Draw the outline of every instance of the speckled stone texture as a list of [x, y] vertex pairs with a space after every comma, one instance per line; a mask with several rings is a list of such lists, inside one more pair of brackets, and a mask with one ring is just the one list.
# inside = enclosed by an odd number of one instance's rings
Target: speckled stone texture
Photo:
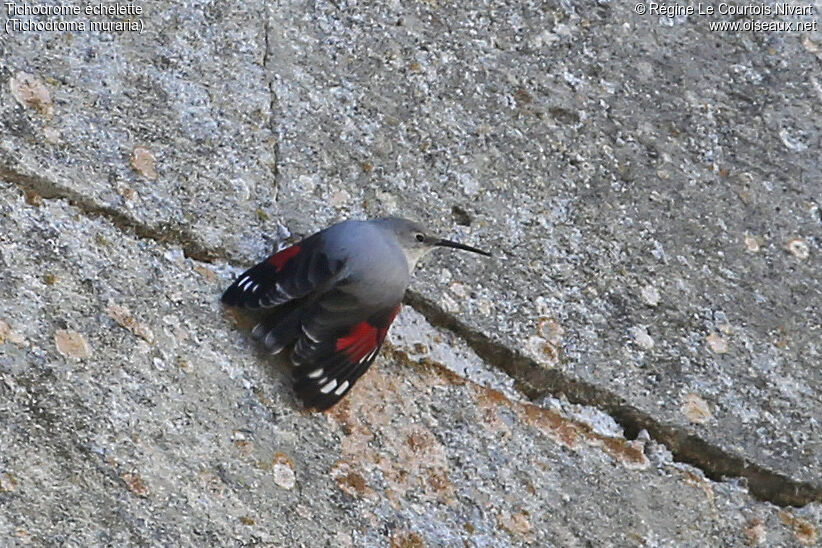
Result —
[[[820, 161], [820, 60], [801, 36], [712, 34], [700, 20], [670, 27], [629, 13], [633, 5], [618, 3], [570, 7], [496, 3], [457, 8], [459, 3], [391, 5], [384, 9], [338, 8], [330, 2], [298, 19], [288, 10], [272, 9], [271, 67], [281, 123], [280, 202], [288, 210], [321, 209], [335, 203], [348, 215], [400, 211], [495, 250], [496, 260], [478, 263], [468, 256], [432, 259], [415, 289], [469, 326], [572, 380], [587, 383], [655, 418], [765, 467], [822, 489], [822, 376], [817, 365], [822, 356], [821, 222], [822, 168]], [[705, 401], [711, 416], [693, 423], [682, 409], [691, 393]], [[290, 226], [314, 228], [316, 220], [296, 215]], [[553, 335], [543, 332], [546, 320], [559, 326]]]
[[[663, 447], [628, 441], [559, 410], [516, 401], [459, 377], [431, 359], [415, 365], [425, 339], [416, 340], [402, 317], [399, 336], [347, 400], [328, 414], [300, 412], [280, 363], [249, 351], [250, 342], [214, 298], [233, 271], [184, 258], [178, 249], [127, 235], [106, 220], [90, 218], [58, 199], [31, 206], [15, 186], [0, 181], [3, 340], [0, 344], [0, 536], [14, 544], [254, 544], [300, 546], [464, 546], [614, 544], [733, 545], [761, 536], [774, 546], [815, 538], [820, 517], [818, 505], [790, 511], [753, 500], [739, 484], [708, 481], [698, 470], [673, 462]], [[68, 336], [77, 344], [60, 344]]]
[[[822, 475], [822, 346], [822, 167], [820, 153], [822, 36], [818, 33], [711, 33], [706, 18], [670, 19], [634, 14], [633, 3], [254, 2], [144, 3], [144, 33], [18, 33], [0, 38], [0, 535], [15, 544], [228, 544], [400, 546], [615, 545], [796, 545], [818, 541]], [[494, 250], [492, 261], [444, 251], [423, 263], [389, 349], [344, 405], [325, 415], [302, 413], [290, 390], [285, 365], [253, 351], [243, 319], [222, 313], [217, 297], [235, 273], [286, 239], [308, 234], [336, 220], [387, 214], [418, 218], [443, 235]]]

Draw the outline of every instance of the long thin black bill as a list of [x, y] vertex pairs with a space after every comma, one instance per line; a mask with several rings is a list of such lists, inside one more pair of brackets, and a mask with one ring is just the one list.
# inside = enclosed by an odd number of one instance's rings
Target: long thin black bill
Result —
[[470, 246], [455, 242], [449, 240], [441, 239], [434, 245], [438, 246], [454, 248], [472, 252], [476, 253], [490, 257], [491, 253]]

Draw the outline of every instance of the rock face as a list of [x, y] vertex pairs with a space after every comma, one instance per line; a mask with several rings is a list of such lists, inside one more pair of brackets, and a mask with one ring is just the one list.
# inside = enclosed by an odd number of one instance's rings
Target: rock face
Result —
[[[815, 544], [822, 521], [822, 378], [819, 371], [822, 308], [820, 119], [820, 34], [711, 32], [707, 16], [684, 19], [635, 14], [634, 4], [563, 2], [539, 7], [520, 3], [203, 3], [153, 2], [138, 19], [144, 32], [11, 32], [0, 43], [0, 534], [12, 544], [247, 544], [356, 546], [777, 545]], [[291, 392], [286, 363], [254, 351], [243, 319], [220, 309], [218, 295], [240, 269], [288, 238], [302, 236], [342, 218], [387, 214], [418, 218], [443, 234], [494, 250], [494, 260], [442, 252], [422, 265], [384, 354], [343, 404], [323, 415], [302, 412]]]

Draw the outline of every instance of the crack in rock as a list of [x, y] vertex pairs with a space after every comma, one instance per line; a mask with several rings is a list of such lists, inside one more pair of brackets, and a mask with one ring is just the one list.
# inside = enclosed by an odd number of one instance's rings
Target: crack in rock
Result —
[[676, 460], [699, 468], [712, 480], [721, 481], [727, 477], [745, 477], [750, 493], [758, 499], [782, 506], [803, 506], [809, 503], [822, 500], [822, 488], [809, 482], [801, 482], [716, 446], [689, 432], [683, 427], [662, 422], [645, 412], [631, 405], [618, 395], [606, 389], [572, 377], [556, 369], [547, 369], [514, 350], [494, 341], [488, 336], [471, 328], [416, 291], [408, 290], [405, 301], [435, 326], [451, 331], [464, 340], [477, 355], [488, 363], [505, 371], [515, 379], [520, 390], [534, 401], [548, 395], [564, 394], [570, 402], [598, 408], [610, 415], [623, 427], [627, 439], [636, 438], [642, 430], [646, 430], [654, 441], [666, 445]]
[[[514, 350], [494, 341], [488, 336], [471, 328], [416, 291], [408, 290], [404, 302], [421, 314], [432, 326], [448, 330], [465, 341], [481, 359], [511, 376], [516, 381], [516, 388], [532, 400], [562, 393], [572, 403], [598, 408], [611, 416], [624, 430], [626, 439], [634, 439], [645, 429], [654, 441], [666, 445], [676, 460], [699, 468], [709, 479], [722, 482], [727, 476], [745, 478], [750, 493], [758, 499], [782, 506], [802, 506], [822, 499], [822, 488], [809, 482], [801, 482], [716, 446], [689, 432], [683, 427], [662, 422], [630, 404], [613, 392], [578, 379], [554, 369], [547, 369]], [[6, 165], [0, 164], [0, 177], [16, 185], [26, 194], [34, 193], [45, 199], [64, 199], [88, 216], [105, 218], [121, 231], [161, 243], [172, 243], [181, 247], [186, 257], [202, 262], [212, 263], [215, 259], [236, 260], [227, 250], [209, 248], [203, 245], [185, 228], [171, 225], [151, 227], [110, 206], [98, 204], [77, 192], [39, 176], [22, 173]]]
[[171, 223], [167, 223], [152, 227], [145, 224], [114, 207], [100, 204], [79, 193], [40, 176], [23, 173], [7, 165], [0, 163], [0, 177], [16, 185], [28, 195], [34, 194], [44, 199], [63, 199], [83, 212], [86, 216], [94, 218], [99, 217], [105, 218], [121, 231], [132, 233], [141, 238], [161, 242], [171, 242], [181, 247], [186, 256], [202, 262], [210, 262], [219, 257], [228, 255], [227, 251], [219, 249], [210, 249], [198, 242], [196, 237], [185, 228]]
[[279, 187], [279, 165], [280, 151], [275, 113], [278, 102], [278, 97], [276, 92], [275, 73], [268, 70], [271, 54], [270, 33], [271, 35], [271, 9], [269, 4], [266, 4], [264, 28], [264, 50], [263, 54], [262, 65], [264, 72], [267, 76], [267, 85], [269, 96], [269, 120], [268, 125], [274, 140], [272, 147], [273, 148], [274, 162], [272, 169], [274, 179], [273, 183], [276, 191]]

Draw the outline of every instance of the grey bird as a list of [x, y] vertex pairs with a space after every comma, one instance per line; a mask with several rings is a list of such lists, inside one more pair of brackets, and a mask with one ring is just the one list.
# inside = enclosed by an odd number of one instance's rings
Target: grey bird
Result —
[[420, 224], [406, 219], [392, 217], [365, 221], [348, 220], [334, 225], [274, 254], [242, 274], [221, 296], [225, 305], [269, 312], [253, 330], [251, 335], [274, 354], [293, 344], [292, 358], [296, 393], [306, 406], [321, 410], [329, 408], [342, 399], [374, 361], [398, 312], [416, 263], [436, 247], [449, 247], [491, 256], [486, 252], [473, 247], [433, 236]]

